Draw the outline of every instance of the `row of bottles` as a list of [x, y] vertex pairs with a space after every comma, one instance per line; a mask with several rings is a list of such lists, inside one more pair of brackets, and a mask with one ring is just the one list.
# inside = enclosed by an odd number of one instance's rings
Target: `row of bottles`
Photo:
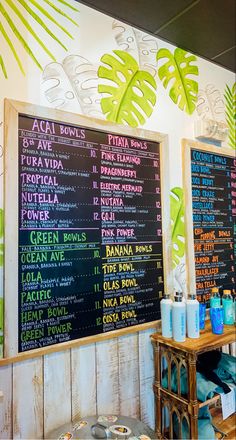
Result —
[[186, 337], [186, 329], [187, 331], [187, 336], [194, 339], [199, 337], [199, 303], [197, 300], [195, 295], [189, 295], [189, 296], [186, 302], [183, 299], [182, 293], [177, 292], [174, 297], [174, 302], [170, 299], [170, 295], [165, 294], [163, 299], [161, 301], [161, 315], [162, 335], [167, 338], [172, 338], [177, 342], [184, 342]]
[[[235, 314], [235, 306], [234, 304], [232, 295], [230, 290], [223, 290], [222, 302], [223, 310], [223, 323], [226, 325], [232, 325], [234, 324]], [[219, 291], [220, 290], [216, 287], [212, 289], [212, 294], [210, 300], [210, 307], [213, 308], [217, 307], [221, 307], [221, 297]]]
[[[174, 303], [171, 299], [169, 294], [164, 294], [164, 298], [162, 299], [160, 304], [161, 308], [161, 317], [162, 335], [167, 338], [172, 338], [177, 342], [184, 342], [186, 338], [186, 333], [189, 338], [195, 339], [199, 337], [199, 303], [195, 295], [189, 295], [186, 302], [181, 292], [177, 292], [174, 296]], [[221, 299], [218, 288], [213, 288], [210, 300], [210, 308], [223, 307], [223, 324], [230, 325], [234, 324], [235, 313], [233, 299], [230, 290], [223, 290], [222, 305], [221, 307]]]

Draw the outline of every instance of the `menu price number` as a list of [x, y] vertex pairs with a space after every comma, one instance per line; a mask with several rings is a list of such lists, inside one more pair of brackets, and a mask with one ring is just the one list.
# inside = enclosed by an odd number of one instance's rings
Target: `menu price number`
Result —
[[101, 291], [101, 287], [99, 283], [95, 283], [93, 286], [93, 289], [95, 293], [100, 293]]

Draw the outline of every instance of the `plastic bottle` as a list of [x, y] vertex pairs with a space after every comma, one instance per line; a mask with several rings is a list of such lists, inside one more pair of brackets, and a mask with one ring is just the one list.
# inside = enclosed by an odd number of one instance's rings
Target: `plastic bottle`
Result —
[[187, 336], [194, 339], [199, 337], [199, 303], [196, 298], [196, 294], [193, 294], [189, 295], [186, 303], [187, 313]]
[[173, 303], [171, 299], [170, 300], [170, 295], [164, 293], [164, 297], [161, 301], [160, 303], [161, 311], [161, 320], [162, 336], [168, 338], [172, 338], [172, 305]]
[[210, 299], [210, 307], [220, 307], [221, 305], [221, 300], [219, 292], [219, 289], [217, 287], [213, 287], [211, 292], [212, 292]]
[[172, 317], [173, 335], [173, 339], [177, 342], [184, 342], [186, 338], [186, 303], [182, 301], [182, 294], [180, 293], [176, 293], [174, 299], [174, 301], [172, 307]]
[[229, 325], [233, 325], [234, 323], [234, 309], [233, 298], [230, 290], [224, 290], [223, 293], [222, 301], [223, 309], [223, 320], [224, 324]]

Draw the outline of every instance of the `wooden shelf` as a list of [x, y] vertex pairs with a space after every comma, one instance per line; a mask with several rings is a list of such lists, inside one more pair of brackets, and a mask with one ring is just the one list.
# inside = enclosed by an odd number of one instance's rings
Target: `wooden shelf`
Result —
[[[176, 342], [172, 339], [164, 338], [159, 332], [151, 335], [154, 350], [155, 372], [155, 377], [154, 390], [156, 401], [156, 431], [158, 439], [164, 439], [167, 437], [166, 430], [168, 430], [168, 438], [172, 439], [175, 434], [180, 440], [182, 437], [182, 424], [181, 420], [185, 419], [189, 429], [189, 434], [191, 439], [198, 439], [198, 414], [200, 409], [206, 406], [211, 406], [217, 402], [221, 397], [217, 394], [203, 402], [197, 401], [197, 381], [196, 374], [197, 358], [201, 353], [220, 348], [231, 343], [235, 342], [235, 326], [224, 326], [224, 332], [221, 336], [212, 333], [210, 321], [208, 319], [205, 330], [201, 332], [199, 339], [193, 339], [187, 338], [185, 342], [181, 343]], [[214, 418], [213, 423], [221, 432], [217, 438], [227, 438], [227, 440], [236, 439], [235, 425], [236, 419], [235, 414], [224, 421], [222, 420], [221, 409], [214, 408]], [[181, 371], [182, 367], [186, 369], [188, 389], [187, 395], [181, 395]], [[167, 388], [162, 388], [162, 379], [163, 357], [166, 362], [165, 370], [167, 370]], [[176, 369], [176, 391], [172, 391], [171, 386], [171, 377], [173, 364]], [[163, 408], [168, 411], [169, 417], [169, 426], [165, 426], [165, 419], [163, 416]], [[175, 433], [176, 425], [174, 426], [173, 416], [174, 412], [178, 420], [178, 433]]]
[[[210, 409], [210, 410], [212, 417], [212, 422], [215, 427], [220, 431], [225, 434], [227, 440], [235, 440], [236, 438], [236, 415], [235, 413], [228, 417], [227, 419], [223, 420], [222, 416], [222, 412], [221, 408], [217, 408], [215, 407]], [[224, 438], [224, 434], [222, 437], [222, 434], [217, 434], [217, 438]]]
[[211, 326], [210, 321], [206, 321], [206, 326], [205, 330], [201, 331], [199, 339], [194, 339], [186, 338], [186, 342], [176, 342], [172, 339], [168, 339], [163, 337], [162, 335], [158, 333], [151, 335], [152, 339], [160, 343], [164, 343], [165, 345], [175, 349], [179, 349], [182, 351], [194, 354], [198, 354], [207, 351], [213, 350], [223, 346], [231, 343], [235, 341], [236, 334], [235, 331], [235, 325], [224, 325], [224, 333], [220, 335], [213, 334], [211, 330]]

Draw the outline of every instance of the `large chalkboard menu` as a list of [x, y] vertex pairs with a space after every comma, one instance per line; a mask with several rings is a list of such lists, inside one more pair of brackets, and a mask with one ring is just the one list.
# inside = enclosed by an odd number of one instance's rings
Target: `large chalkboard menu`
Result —
[[155, 321], [160, 317], [159, 303], [164, 291], [163, 273], [161, 180], [160, 175], [160, 144], [154, 141], [115, 133], [19, 113], [18, 118], [18, 221], [18, 348], [20, 352]]
[[212, 287], [218, 287], [222, 294], [222, 289], [230, 289], [234, 294], [235, 290], [236, 220], [236, 160], [231, 152], [227, 150], [209, 146], [200, 147], [196, 145], [190, 149], [191, 173], [191, 200], [194, 253], [195, 275], [196, 291], [199, 300], [209, 300]]

